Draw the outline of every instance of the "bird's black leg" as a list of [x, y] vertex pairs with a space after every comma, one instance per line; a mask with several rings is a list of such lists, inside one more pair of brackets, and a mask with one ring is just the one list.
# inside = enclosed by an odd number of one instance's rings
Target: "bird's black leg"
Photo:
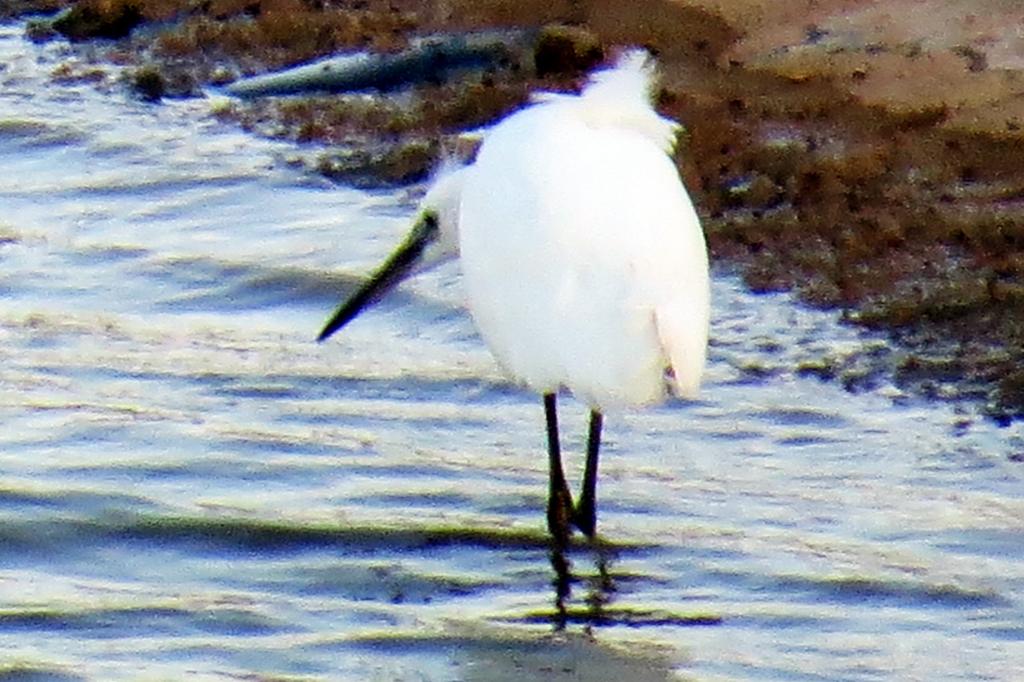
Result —
[[574, 514], [571, 494], [567, 485], [561, 460], [557, 421], [556, 394], [548, 393], [544, 395], [544, 402], [547, 430], [549, 462], [549, 493], [547, 513], [548, 528], [555, 542], [562, 546], [567, 544], [572, 531], [570, 526]]
[[591, 410], [586, 459], [582, 489], [578, 503], [573, 514], [573, 524], [589, 538], [593, 538], [596, 531], [596, 492], [598, 465], [598, 458], [603, 420], [602, 414], [595, 410]]

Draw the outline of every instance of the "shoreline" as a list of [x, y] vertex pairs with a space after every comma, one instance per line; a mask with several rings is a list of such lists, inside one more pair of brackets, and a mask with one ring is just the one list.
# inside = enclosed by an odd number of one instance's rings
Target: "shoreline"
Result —
[[982, 0], [974, 14], [964, 17], [937, 0], [894, 1], [863, 6], [842, 0], [641, 1], [624, 8], [608, 1], [535, 3], [409, 0], [329, 4], [295, 0], [216, 0], [200, 5], [182, 0], [19, 0], [0, 19], [75, 7], [51, 18], [30, 19], [32, 40], [72, 39], [72, 51], [90, 56], [68, 62], [53, 74], [54, 81], [108, 83], [104, 63], [127, 65], [136, 96], [156, 102], [165, 97], [195, 96], [204, 87], [354, 49], [400, 50], [412, 36], [445, 30], [533, 28], [540, 32], [521, 64], [458, 83], [415, 86], [411, 96], [310, 96], [234, 102], [215, 114], [260, 135], [310, 143], [309, 169], [349, 185], [402, 185], [423, 180], [443, 145], [461, 130], [485, 125], [522, 103], [533, 89], [571, 89], [592, 66], [622, 44], [644, 44], [657, 51], [663, 76], [658, 108], [686, 126], [676, 159], [703, 221], [715, 265], [737, 271], [753, 291], [793, 291], [805, 304], [841, 310], [845, 321], [884, 333], [894, 345], [828, 358], [796, 370], [857, 392], [891, 379], [903, 390], [932, 399], [969, 403], [1002, 425], [1024, 416], [1024, 163], [1024, 45], [1015, 44], [1010, 28], [1024, 21], [1024, 10], [999, 0]]

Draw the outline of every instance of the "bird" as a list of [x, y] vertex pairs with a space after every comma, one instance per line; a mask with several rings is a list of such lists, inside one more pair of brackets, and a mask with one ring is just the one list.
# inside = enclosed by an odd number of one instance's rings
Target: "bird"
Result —
[[[460, 263], [467, 306], [479, 334], [508, 378], [541, 396], [545, 415], [549, 478], [546, 516], [549, 535], [564, 548], [576, 528], [591, 540], [596, 536], [598, 460], [605, 412], [661, 403], [671, 395], [694, 400], [701, 382], [709, 336], [710, 286], [707, 247], [699, 217], [672, 158], [681, 124], [659, 114], [652, 104], [656, 78], [655, 60], [645, 49], [625, 49], [613, 65], [592, 72], [579, 93], [536, 92], [527, 104], [486, 129], [474, 160], [464, 165], [450, 164], [439, 172], [419, 203], [409, 235], [351, 297], [341, 303], [317, 337], [322, 342], [408, 277], [457, 256]], [[589, 426], [580, 496], [574, 503], [562, 465], [557, 406], [558, 395], [566, 390], [589, 407]]]

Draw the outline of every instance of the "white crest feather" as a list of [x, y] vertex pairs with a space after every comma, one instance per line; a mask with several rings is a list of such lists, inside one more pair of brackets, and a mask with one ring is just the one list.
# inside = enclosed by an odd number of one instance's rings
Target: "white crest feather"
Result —
[[661, 116], [654, 110], [651, 102], [656, 80], [656, 65], [650, 54], [644, 49], [631, 49], [622, 54], [613, 67], [594, 72], [579, 96], [550, 93], [538, 93], [533, 100], [537, 102], [559, 101], [567, 103], [575, 101], [583, 110], [578, 113], [593, 126], [600, 127], [607, 126], [633, 130], [646, 137], [667, 153], [673, 152], [680, 124]]

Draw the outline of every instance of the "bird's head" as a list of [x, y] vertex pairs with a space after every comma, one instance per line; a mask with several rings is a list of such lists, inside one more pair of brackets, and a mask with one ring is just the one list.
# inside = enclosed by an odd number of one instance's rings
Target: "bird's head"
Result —
[[414, 225], [404, 240], [357, 292], [340, 305], [317, 337], [318, 342], [324, 340], [357, 316], [363, 309], [377, 301], [404, 279], [434, 267], [458, 255], [458, 227], [462, 185], [469, 166], [446, 166], [441, 168], [417, 209]]

